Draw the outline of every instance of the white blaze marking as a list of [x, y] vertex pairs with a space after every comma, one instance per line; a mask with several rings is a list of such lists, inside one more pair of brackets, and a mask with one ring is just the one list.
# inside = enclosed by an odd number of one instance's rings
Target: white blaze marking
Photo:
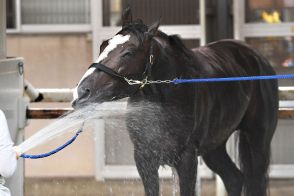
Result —
[[[107, 57], [109, 53], [115, 49], [119, 44], [122, 44], [126, 42], [130, 39], [130, 35], [124, 35], [118, 34], [108, 41], [108, 45], [104, 50], [99, 56], [97, 60], [94, 62], [98, 63], [100, 62]], [[79, 82], [77, 86], [73, 91], [73, 101], [77, 99], [78, 99], [78, 94], [77, 90], [79, 86], [82, 82], [85, 79], [94, 72], [96, 68], [91, 68], [89, 69], [88, 69]]]
[[73, 101], [71, 102], [74, 102], [77, 98], [78, 100], [78, 91], [77, 93], [78, 86], [76, 86], [73, 90]]
[[126, 42], [130, 39], [130, 35], [126, 35], [124, 36], [120, 34], [119, 34], [115, 36], [110, 40], [109, 39], [108, 45], [100, 55], [96, 61], [96, 63], [99, 63], [100, 62], [107, 57], [109, 53], [113, 50], [120, 44], [122, 44]]
[[93, 68], [88, 69], [81, 79], [76, 87], [75, 89], [74, 87], [73, 94], [73, 101], [77, 99], [78, 99], [78, 87], [84, 79], [90, 75], [94, 72], [96, 68], [92, 67]]
[[79, 86], [84, 79], [86, 78], [94, 72], [96, 68], [92, 67], [93, 68], [88, 69], [81, 79], [77, 86]]

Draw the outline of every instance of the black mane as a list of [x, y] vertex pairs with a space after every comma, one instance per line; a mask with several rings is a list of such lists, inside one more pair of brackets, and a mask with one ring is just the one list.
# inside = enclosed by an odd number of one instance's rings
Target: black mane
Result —
[[[181, 39], [178, 35], [168, 35], [161, 31], [158, 31], [158, 36], [166, 40], [170, 45], [170, 46], [178, 52], [182, 53], [185, 56], [189, 58], [193, 57], [194, 56], [192, 51], [186, 47]], [[116, 34], [121, 34], [124, 32], [129, 32], [134, 34], [138, 39], [140, 43], [140, 45], [142, 44], [144, 37], [144, 33], [148, 31], [148, 27], [140, 20], [138, 19], [125, 27], [120, 31]]]
[[186, 57], [190, 58], [194, 56], [194, 55], [192, 51], [186, 47], [181, 39], [178, 35], [170, 35], [169, 37], [168, 35], [169, 42], [172, 47], [179, 52], [180, 52], [186, 56]]
[[143, 23], [141, 20], [137, 20], [128, 25], [122, 28], [123, 29], [116, 34], [122, 34], [124, 32], [129, 32], [134, 34], [138, 39], [140, 43], [140, 45], [143, 41], [144, 37], [144, 33], [148, 31], [148, 27], [144, 24]]

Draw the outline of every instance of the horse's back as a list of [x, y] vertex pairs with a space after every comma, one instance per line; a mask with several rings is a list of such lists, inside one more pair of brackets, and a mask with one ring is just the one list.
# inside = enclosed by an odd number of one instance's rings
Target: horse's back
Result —
[[[253, 76], [276, 75], [275, 71], [266, 58], [257, 51], [242, 41], [227, 39], [211, 43], [207, 45], [193, 50], [194, 54], [204, 60], [203, 62], [207, 62], [202, 66], [203, 73], [209, 77], [226, 77]], [[250, 85], [256, 88], [252, 90], [264, 90], [273, 95], [271, 97], [277, 98], [278, 89], [277, 80], [260, 80], [253, 82], [247, 82], [247, 84], [252, 84]]]
[[197, 57], [202, 56], [202, 58], [207, 58], [208, 62], [212, 68], [216, 69], [211, 71], [217, 71], [221, 70], [223, 71], [215, 74], [223, 74], [228, 77], [236, 75], [230, 75], [233, 74], [239, 74], [235, 72], [237, 72], [244, 75], [237, 75], [235, 76], [265, 75], [272, 75], [276, 73], [271, 66], [265, 58], [257, 51], [245, 43], [241, 41], [228, 39], [213, 42], [205, 46], [193, 49], [192, 50]]

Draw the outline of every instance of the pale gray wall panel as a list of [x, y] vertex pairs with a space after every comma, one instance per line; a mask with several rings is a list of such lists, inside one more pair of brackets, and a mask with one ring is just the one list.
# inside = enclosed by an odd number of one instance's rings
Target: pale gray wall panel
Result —
[[21, 0], [21, 6], [22, 24], [90, 24], [90, 0]]

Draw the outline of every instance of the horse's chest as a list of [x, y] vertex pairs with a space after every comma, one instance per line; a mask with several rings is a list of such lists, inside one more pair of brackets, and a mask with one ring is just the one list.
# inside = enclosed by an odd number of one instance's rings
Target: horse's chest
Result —
[[131, 137], [135, 143], [141, 142], [142, 143], [146, 143], [157, 146], [164, 146], [164, 144], [172, 143], [176, 143], [173, 141], [179, 141], [181, 138], [181, 134], [178, 133], [181, 128], [179, 125], [180, 122], [176, 121], [168, 120], [163, 120], [159, 118], [162, 118], [155, 115], [153, 119], [147, 118], [141, 118], [137, 116], [134, 118], [128, 118], [127, 121], [127, 125], [129, 133]]
[[127, 125], [129, 133], [131, 139], [134, 144], [135, 150], [139, 150], [150, 153], [156, 156], [160, 159], [161, 164], [170, 164], [175, 160], [178, 155], [183, 149], [186, 143], [188, 136], [192, 129], [180, 116], [175, 117], [174, 115], [168, 116], [167, 112], [163, 112], [155, 110], [147, 114], [138, 114], [128, 115], [127, 120]]

